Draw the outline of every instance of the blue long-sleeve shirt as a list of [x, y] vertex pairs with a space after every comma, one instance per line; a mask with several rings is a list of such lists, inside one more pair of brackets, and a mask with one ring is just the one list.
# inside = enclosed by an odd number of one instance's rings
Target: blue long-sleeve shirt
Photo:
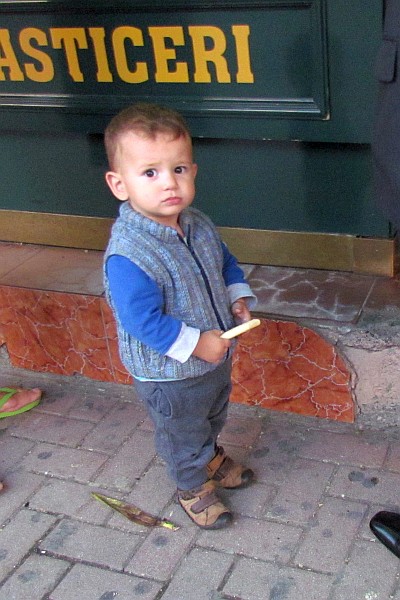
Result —
[[[161, 291], [154, 280], [147, 275], [144, 271], [126, 257], [114, 254], [108, 258], [106, 266], [110, 289], [114, 307], [125, 330], [134, 337], [157, 351], [181, 362], [185, 362], [192, 353], [197, 344], [200, 334], [200, 330], [193, 327], [188, 327], [185, 323], [163, 311], [164, 302]], [[231, 305], [238, 299], [244, 297], [248, 300], [249, 308], [254, 307], [256, 300], [245, 280], [242, 269], [238, 266], [236, 258], [230, 253], [226, 245], [222, 242], [223, 258], [223, 279], [228, 289]]]

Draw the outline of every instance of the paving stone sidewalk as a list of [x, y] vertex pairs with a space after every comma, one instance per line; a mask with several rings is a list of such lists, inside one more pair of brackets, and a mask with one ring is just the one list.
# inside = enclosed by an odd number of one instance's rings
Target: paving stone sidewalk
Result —
[[[236, 519], [229, 529], [213, 532], [201, 531], [184, 515], [174, 499], [174, 487], [168, 480], [162, 463], [155, 454], [151, 424], [131, 387], [105, 384], [77, 377], [62, 377], [13, 369], [2, 364], [2, 385], [40, 386], [46, 393], [39, 408], [17, 417], [0, 420], [0, 475], [8, 486], [0, 496], [0, 600], [303, 600], [400, 600], [400, 562], [369, 531], [369, 520], [379, 509], [400, 510], [400, 442], [397, 428], [370, 428], [266, 411], [232, 404], [221, 442], [233, 457], [245, 461], [257, 472], [257, 483], [245, 490], [224, 491], [224, 500], [234, 509]], [[167, 517], [181, 526], [178, 531], [137, 526], [91, 497], [93, 490], [128, 501], [152, 513]]]

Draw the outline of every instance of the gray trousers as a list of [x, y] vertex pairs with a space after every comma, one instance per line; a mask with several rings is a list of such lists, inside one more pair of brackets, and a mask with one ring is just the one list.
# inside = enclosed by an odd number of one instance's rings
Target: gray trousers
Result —
[[139, 397], [144, 403], [155, 426], [155, 443], [158, 454], [166, 462], [169, 474], [179, 489], [186, 490], [200, 486], [207, 480], [206, 465], [214, 457], [216, 440], [226, 421], [231, 384], [231, 360], [227, 360], [212, 371], [202, 376], [185, 380], [160, 382], [135, 380], [135, 388]]

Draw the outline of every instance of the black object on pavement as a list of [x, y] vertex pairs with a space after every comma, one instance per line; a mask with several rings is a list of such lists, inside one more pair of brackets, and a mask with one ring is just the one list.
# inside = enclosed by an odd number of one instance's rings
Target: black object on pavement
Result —
[[378, 539], [380, 541], [394, 554], [400, 559], [400, 514], [398, 513], [386, 511], [381, 511], [373, 516], [370, 522], [370, 527], [372, 531]]

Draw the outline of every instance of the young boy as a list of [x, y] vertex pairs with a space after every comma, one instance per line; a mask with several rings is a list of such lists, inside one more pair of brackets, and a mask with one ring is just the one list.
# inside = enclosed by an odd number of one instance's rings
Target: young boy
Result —
[[225, 422], [231, 385], [231, 368], [232, 342], [220, 338], [221, 333], [235, 325], [234, 317], [241, 321], [250, 320], [249, 310], [255, 299], [235, 258], [231, 255], [208, 217], [191, 207], [195, 194], [196, 165], [193, 161], [191, 137], [182, 116], [171, 109], [152, 104], [137, 104], [124, 110], [112, 119], [105, 132], [105, 143], [110, 169], [105, 179], [115, 197], [123, 202], [119, 217], [114, 224], [105, 257], [105, 293], [115, 315], [122, 361], [135, 380], [135, 388], [154, 422], [156, 449], [167, 465], [169, 473], [177, 485], [179, 502], [191, 519], [203, 529], [218, 529], [230, 523], [233, 515], [214, 492], [216, 487], [236, 488], [246, 486], [254, 479], [253, 471], [233, 462], [217, 444], [217, 438]]

